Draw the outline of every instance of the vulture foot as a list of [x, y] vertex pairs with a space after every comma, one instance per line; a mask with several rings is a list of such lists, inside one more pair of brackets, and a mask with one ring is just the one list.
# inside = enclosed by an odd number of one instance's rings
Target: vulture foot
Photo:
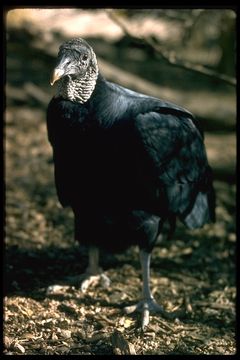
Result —
[[81, 284], [80, 287], [81, 291], [85, 293], [89, 287], [99, 285], [104, 288], [105, 288], [109, 287], [111, 282], [109, 278], [103, 273], [95, 274], [90, 274], [86, 272], [86, 273], [80, 276], [80, 280]]
[[102, 272], [101, 272], [97, 274], [92, 274], [88, 272], [85, 273], [80, 275], [74, 276], [70, 276], [65, 279], [65, 281], [69, 285], [61, 285], [55, 284], [48, 287], [46, 291], [47, 295], [51, 295], [61, 293], [67, 290], [72, 286], [77, 287], [75, 288], [80, 288], [83, 293], [85, 293], [89, 287], [93, 287], [97, 285], [99, 285], [104, 288], [105, 288], [109, 287], [111, 282], [109, 278]]
[[144, 299], [134, 305], [125, 307], [124, 309], [125, 313], [130, 314], [137, 311], [142, 313], [142, 321], [141, 323], [143, 331], [144, 329], [149, 323], [149, 318], [150, 312], [156, 313], [160, 313], [164, 318], [169, 319], [174, 319], [178, 317], [180, 313], [176, 311], [174, 312], [168, 312], [163, 309], [153, 298], [147, 298], [149, 299]]

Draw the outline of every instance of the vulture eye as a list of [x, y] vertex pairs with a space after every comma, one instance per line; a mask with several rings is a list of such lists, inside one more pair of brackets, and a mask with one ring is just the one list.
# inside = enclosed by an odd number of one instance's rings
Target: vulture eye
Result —
[[87, 60], [88, 57], [87, 54], [84, 54], [82, 58], [84, 61]]

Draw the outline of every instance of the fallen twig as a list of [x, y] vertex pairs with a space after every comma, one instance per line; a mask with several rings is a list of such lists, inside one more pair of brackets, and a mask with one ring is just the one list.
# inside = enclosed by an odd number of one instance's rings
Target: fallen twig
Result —
[[128, 26], [111, 10], [105, 9], [108, 15], [123, 31], [127, 36], [150, 47], [154, 52], [158, 54], [168, 63], [174, 66], [187, 70], [211, 77], [224, 82], [232, 86], [236, 86], [236, 79], [227, 75], [219, 73], [202, 65], [193, 63], [179, 58], [176, 56], [175, 52], [166, 50], [160, 45], [155, 43], [150, 37], [141, 37], [137, 36], [130, 31]]
[[227, 304], [213, 303], [205, 301], [196, 301], [195, 300], [194, 305], [202, 307], [209, 307], [215, 309], [230, 310], [234, 309], [234, 304]]

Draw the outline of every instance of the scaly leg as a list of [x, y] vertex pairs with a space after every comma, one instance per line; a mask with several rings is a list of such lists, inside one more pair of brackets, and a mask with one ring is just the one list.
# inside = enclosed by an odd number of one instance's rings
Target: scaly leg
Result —
[[99, 266], [99, 251], [98, 247], [94, 246], [90, 246], [89, 249], [89, 261], [88, 266], [85, 273], [81, 276], [83, 279], [80, 287], [83, 292], [86, 292], [89, 286], [95, 285], [99, 283], [104, 287], [108, 287], [110, 284], [110, 279], [104, 274], [102, 269]]
[[70, 285], [79, 286], [80, 282], [80, 288], [82, 292], [86, 292], [89, 286], [93, 286], [99, 283], [103, 287], [107, 288], [110, 284], [110, 279], [104, 274], [102, 269], [99, 266], [99, 249], [95, 246], [90, 246], [89, 249], [89, 257], [88, 266], [85, 273], [80, 275], [67, 277], [66, 281], [67, 281], [69, 285], [60, 285], [57, 284], [49, 286], [46, 291], [47, 295], [51, 295], [59, 293], [68, 289]]
[[142, 329], [149, 324], [149, 317], [150, 311], [160, 313], [164, 316], [168, 318], [175, 318], [174, 314], [169, 313], [164, 310], [155, 300], [151, 292], [150, 287], [150, 263], [151, 255], [152, 254], [140, 249], [140, 259], [142, 271], [143, 284], [143, 288], [142, 292], [143, 296], [143, 300], [136, 304], [136, 305], [125, 307], [125, 313], [129, 314], [139, 310], [142, 314]]

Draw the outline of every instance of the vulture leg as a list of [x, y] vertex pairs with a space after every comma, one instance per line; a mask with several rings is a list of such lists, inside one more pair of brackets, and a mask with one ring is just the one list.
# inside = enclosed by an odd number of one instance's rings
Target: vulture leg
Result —
[[82, 292], [85, 292], [88, 288], [89, 286], [93, 286], [99, 283], [100, 283], [100, 285], [104, 287], [108, 287], [110, 284], [110, 279], [104, 274], [102, 269], [99, 266], [99, 251], [98, 247], [93, 246], [89, 246], [89, 261], [88, 266], [85, 273], [81, 277], [82, 282], [80, 287]]
[[69, 288], [69, 285], [74, 286], [79, 286], [80, 281], [80, 288], [82, 292], [86, 292], [87, 288], [99, 284], [103, 287], [107, 288], [110, 284], [110, 279], [104, 274], [102, 269], [99, 266], [99, 249], [92, 245], [89, 249], [89, 261], [88, 266], [85, 273], [80, 275], [74, 276], [70, 276], [66, 278], [68, 285], [52, 285], [47, 288], [47, 294], [50, 295], [60, 292]]
[[140, 302], [135, 305], [131, 306], [125, 307], [125, 313], [129, 314], [139, 310], [142, 314], [142, 329], [149, 324], [149, 316], [150, 312], [161, 313], [164, 317], [169, 318], [174, 318], [176, 314], [166, 312], [155, 300], [151, 292], [150, 287], [150, 260], [152, 254], [140, 249], [140, 259], [142, 271], [143, 285], [143, 291], [142, 289], [143, 298]]

